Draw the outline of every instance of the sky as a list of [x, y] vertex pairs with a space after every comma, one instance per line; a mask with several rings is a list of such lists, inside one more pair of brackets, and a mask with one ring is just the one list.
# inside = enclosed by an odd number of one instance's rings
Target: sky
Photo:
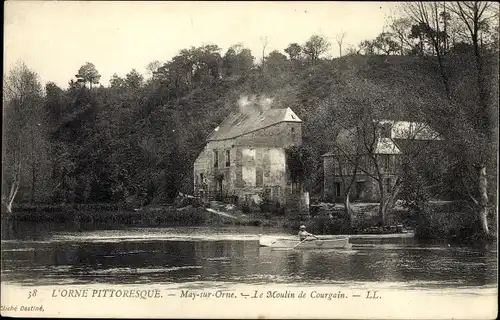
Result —
[[146, 65], [155, 60], [167, 62], [182, 49], [205, 44], [215, 44], [222, 48], [222, 55], [233, 44], [241, 43], [252, 50], [257, 60], [262, 58], [263, 37], [267, 37], [266, 53], [276, 50], [282, 51], [292, 42], [303, 44], [313, 33], [323, 36], [331, 42], [330, 56], [339, 56], [336, 35], [346, 32], [342, 50], [363, 40], [375, 38], [382, 31], [386, 20], [397, 4], [389, 2], [185, 2], [137, 2], [47, 1], [6, 1], [4, 5], [4, 70], [8, 70], [18, 61], [24, 61], [28, 67], [39, 74], [42, 84], [51, 81], [64, 88], [85, 62], [92, 62], [102, 76], [100, 83], [107, 87], [110, 77], [115, 73], [123, 77], [134, 68], [146, 76]]

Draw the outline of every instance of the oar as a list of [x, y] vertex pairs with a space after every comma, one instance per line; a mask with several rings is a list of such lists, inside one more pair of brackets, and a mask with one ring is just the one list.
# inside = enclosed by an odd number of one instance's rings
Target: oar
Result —
[[305, 239], [301, 241], [296, 245], [291, 249], [294, 249], [308, 239], [306, 237]]
[[[301, 241], [296, 245], [292, 248], [294, 249], [302, 243], [307, 240], [307, 236], [305, 239]], [[313, 237], [317, 240], [321, 240], [315, 236], [316, 235], [310, 235]]]

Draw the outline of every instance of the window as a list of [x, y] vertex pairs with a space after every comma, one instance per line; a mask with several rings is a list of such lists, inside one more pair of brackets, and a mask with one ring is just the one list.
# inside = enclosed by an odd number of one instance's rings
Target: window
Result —
[[356, 181], [356, 198], [359, 199], [362, 195], [363, 192], [365, 188], [365, 182], [363, 181]]
[[204, 182], [204, 174], [202, 173], [200, 173], [200, 183], [203, 184]]
[[389, 170], [390, 166], [390, 155], [383, 155], [383, 162], [384, 168], [387, 172]]
[[391, 136], [391, 124], [389, 123], [385, 123], [387, 124], [383, 124], [380, 129], [381, 131], [381, 137], [384, 138], [390, 138]]
[[219, 167], [219, 158], [218, 151], [216, 150], [214, 150], [214, 167], [217, 168]]
[[293, 133], [295, 131], [294, 128], [291, 128], [291, 132]]
[[255, 170], [256, 176], [256, 187], [262, 187], [263, 185], [263, 170], [260, 168], [256, 168], [256, 172]]
[[226, 150], [225, 153], [225, 165], [226, 167], [230, 167], [230, 150]]
[[335, 190], [335, 195], [336, 197], [340, 197], [341, 195], [341, 187], [340, 182], [339, 184], [338, 182], [334, 184]]
[[385, 178], [384, 180], [385, 190], [386, 192], [390, 192], [391, 186], [391, 179], [389, 178]]

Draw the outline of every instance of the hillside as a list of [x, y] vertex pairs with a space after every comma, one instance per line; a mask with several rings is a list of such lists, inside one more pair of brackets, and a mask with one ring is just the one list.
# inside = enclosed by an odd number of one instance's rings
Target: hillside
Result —
[[[303, 121], [303, 143], [311, 153], [311, 175], [307, 184], [313, 194], [321, 193], [322, 182], [322, 165], [320, 155], [330, 150], [337, 129], [351, 121], [361, 112], [372, 112], [374, 117], [382, 118], [427, 121], [432, 120], [434, 105], [445, 105], [445, 95], [436, 62], [431, 57], [403, 56], [352, 55], [332, 60], [289, 60], [285, 56], [267, 60], [263, 66], [251, 64], [239, 60], [228, 66], [224, 57], [218, 65], [211, 64], [214, 53], [205, 48], [198, 62], [197, 72], [187, 73], [175, 58], [146, 81], [134, 70], [125, 78], [113, 77], [109, 87], [97, 87], [90, 89], [73, 80], [65, 91], [53, 84], [47, 84], [47, 94], [40, 108], [44, 127], [40, 135], [41, 141], [36, 149], [45, 160], [37, 164], [36, 171], [41, 173], [33, 184], [23, 183], [19, 190], [18, 202], [36, 201], [46, 203], [71, 202], [82, 203], [105, 202], [130, 202], [140, 205], [169, 201], [180, 191], [189, 194], [192, 190], [192, 165], [210, 132], [227, 116], [238, 108], [237, 102], [241, 97], [254, 95], [271, 98], [273, 108], [291, 107]], [[30, 170], [22, 171], [24, 181], [32, 180]], [[12, 173], [11, 169], [7, 163], [7, 174]]]

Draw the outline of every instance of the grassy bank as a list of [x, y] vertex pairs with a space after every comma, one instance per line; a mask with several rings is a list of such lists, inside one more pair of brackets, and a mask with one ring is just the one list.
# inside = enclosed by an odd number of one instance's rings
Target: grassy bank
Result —
[[66, 205], [18, 206], [13, 209], [13, 212], [7, 215], [3, 214], [3, 219], [16, 221], [37, 222], [41, 223], [45, 222], [68, 223], [76, 222], [87, 223], [104, 223], [146, 226], [165, 224], [171, 223], [177, 225], [193, 226], [200, 225], [214, 225], [257, 226], [281, 228], [285, 227], [285, 218], [259, 213], [244, 215], [237, 215], [235, 219], [221, 216], [208, 211], [203, 207], [186, 206], [180, 208], [172, 206], [153, 206], [137, 209], [106, 204], [94, 204], [87, 205], [70, 206]]
[[4, 215], [4, 218], [19, 221], [44, 222], [79, 222], [133, 224], [146, 224], [151, 225], [171, 222], [180, 223], [188, 225], [195, 225], [204, 223], [208, 218], [206, 212], [203, 208], [197, 208], [191, 207], [184, 210], [180, 210], [174, 207], [168, 207], [168, 206], [135, 210], [131, 208], [121, 207], [106, 204], [102, 205], [60, 206], [16, 207], [9, 216]]
[[[296, 215], [282, 216], [257, 212], [245, 214], [236, 211], [232, 213], [233, 217], [225, 217], [208, 211], [203, 207], [198, 207], [189, 205], [181, 208], [170, 206], [147, 207], [139, 210], [104, 204], [102, 205], [16, 207], [13, 212], [6, 218], [15, 221], [76, 223], [105, 223], [144, 226], [152, 226], [171, 223], [176, 225], [193, 226], [213, 225], [256, 226], [277, 228], [293, 233], [297, 231], [300, 225], [305, 224], [309, 232], [316, 234], [353, 234], [366, 233], [367, 224], [370, 220], [366, 217], [375, 216], [376, 212], [369, 213], [363, 212], [364, 219], [350, 222], [340, 211], [335, 214], [318, 214], [313, 217], [306, 215]], [[395, 222], [415, 229], [415, 236], [419, 239], [441, 239], [457, 242], [467, 243], [485, 240], [480, 231], [480, 226], [477, 215], [471, 207], [462, 202], [437, 202], [428, 204], [426, 210], [417, 211], [413, 210], [399, 211]], [[490, 212], [490, 228], [491, 234], [496, 234], [496, 212], [493, 208]], [[379, 230], [374, 233], [391, 233], [391, 229]]]

